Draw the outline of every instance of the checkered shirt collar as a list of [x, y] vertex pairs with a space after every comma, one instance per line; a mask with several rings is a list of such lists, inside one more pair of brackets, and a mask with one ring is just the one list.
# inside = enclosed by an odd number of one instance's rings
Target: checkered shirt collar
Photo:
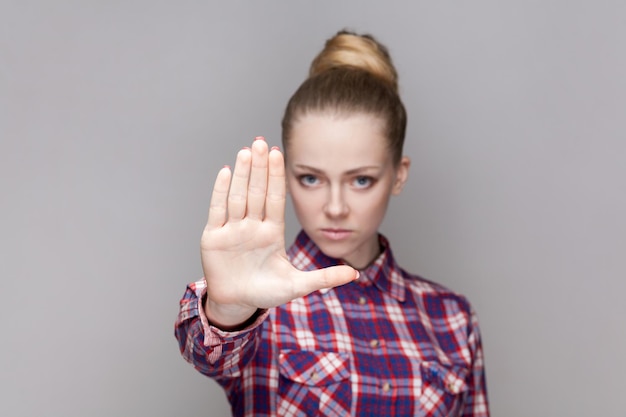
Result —
[[[359, 270], [360, 275], [359, 282], [363, 285], [374, 285], [380, 290], [390, 295], [399, 301], [404, 302], [406, 293], [405, 282], [403, 278], [402, 271], [396, 263], [388, 240], [381, 234], [379, 234], [379, 240], [382, 250], [378, 257], [368, 266], [363, 269]], [[302, 270], [312, 270], [346, 263], [341, 260], [329, 257], [323, 253], [303, 230], [298, 235], [292, 247], [289, 252], [290, 257], [295, 266]], [[331, 289], [324, 289], [320, 290], [324, 295]]]

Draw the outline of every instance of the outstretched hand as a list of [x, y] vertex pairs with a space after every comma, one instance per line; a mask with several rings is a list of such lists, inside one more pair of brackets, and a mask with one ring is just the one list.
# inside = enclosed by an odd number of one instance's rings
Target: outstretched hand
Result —
[[212, 194], [207, 224], [202, 235], [201, 244], [202, 267], [207, 285], [207, 301], [204, 309], [212, 324], [225, 329], [234, 328], [243, 323], [259, 309], [274, 307], [319, 289], [345, 284], [355, 279], [358, 275], [351, 267], [343, 265], [307, 272], [299, 271], [289, 261], [286, 255], [284, 239], [284, 216], [286, 196], [286, 186], [283, 154], [276, 148], [269, 149], [263, 138], [257, 138], [250, 148], [245, 148], [238, 152], [234, 172], [227, 167], [222, 168], [217, 176]]

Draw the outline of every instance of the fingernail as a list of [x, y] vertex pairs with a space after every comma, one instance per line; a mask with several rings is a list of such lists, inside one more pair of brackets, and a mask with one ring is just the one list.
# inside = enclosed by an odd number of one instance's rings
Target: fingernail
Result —
[[356, 275], [354, 279], [355, 280], [359, 279], [360, 275], [359, 271], [357, 269], [356, 271]]
[[272, 149], [270, 150], [278, 150], [279, 152], [280, 148], [278, 146], [274, 146], [270, 148]]
[[246, 146], [245, 146], [241, 149], [244, 150], [250, 150], [250, 147]]
[[262, 136], [259, 136], [255, 137], [255, 140], [264, 140], [266, 139]]
[[229, 169], [232, 168], [228, 165], [224, 165], [223, 168]]

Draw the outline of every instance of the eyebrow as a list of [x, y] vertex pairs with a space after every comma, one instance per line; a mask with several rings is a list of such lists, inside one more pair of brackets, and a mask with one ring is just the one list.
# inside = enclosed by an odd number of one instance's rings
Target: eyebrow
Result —
[[[349, 170], [344, 174], [352, 175], [372, 170], [380, 170], [380, 166], [372, 165], [368, 166], [359, 167], [354, 169]], [[302, 170], [311, 171], [318, 174], [323, 174], [324, 172], [317, 168], [306, 165], [300, 164], [295, 164], [294, 167]]]

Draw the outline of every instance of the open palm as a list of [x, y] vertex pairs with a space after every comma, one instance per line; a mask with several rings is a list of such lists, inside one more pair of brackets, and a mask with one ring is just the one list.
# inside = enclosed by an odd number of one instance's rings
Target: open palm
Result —
[[250, 148], [245, 148], [238, 153], [234, 171], [225, 166], [218, 174], [213, 190], [207, 223], [201, 239], [202, 266], [207, 286], [207, 302], [205, 310], [210, 320], [225, 327], [235, 326], [244, 322], [260, 308], [274, 307], [316, 290], [344, 284], [355, 279], [356, 273], [351, 267], [343, 265], [310, 272], [299, 271], [291, 265], [286, 255], [284, 239], [284, 215], [286, 195], [285, 169], [282, 153], [276, 148], [269, 150], [266, 141], [258, 137]]

